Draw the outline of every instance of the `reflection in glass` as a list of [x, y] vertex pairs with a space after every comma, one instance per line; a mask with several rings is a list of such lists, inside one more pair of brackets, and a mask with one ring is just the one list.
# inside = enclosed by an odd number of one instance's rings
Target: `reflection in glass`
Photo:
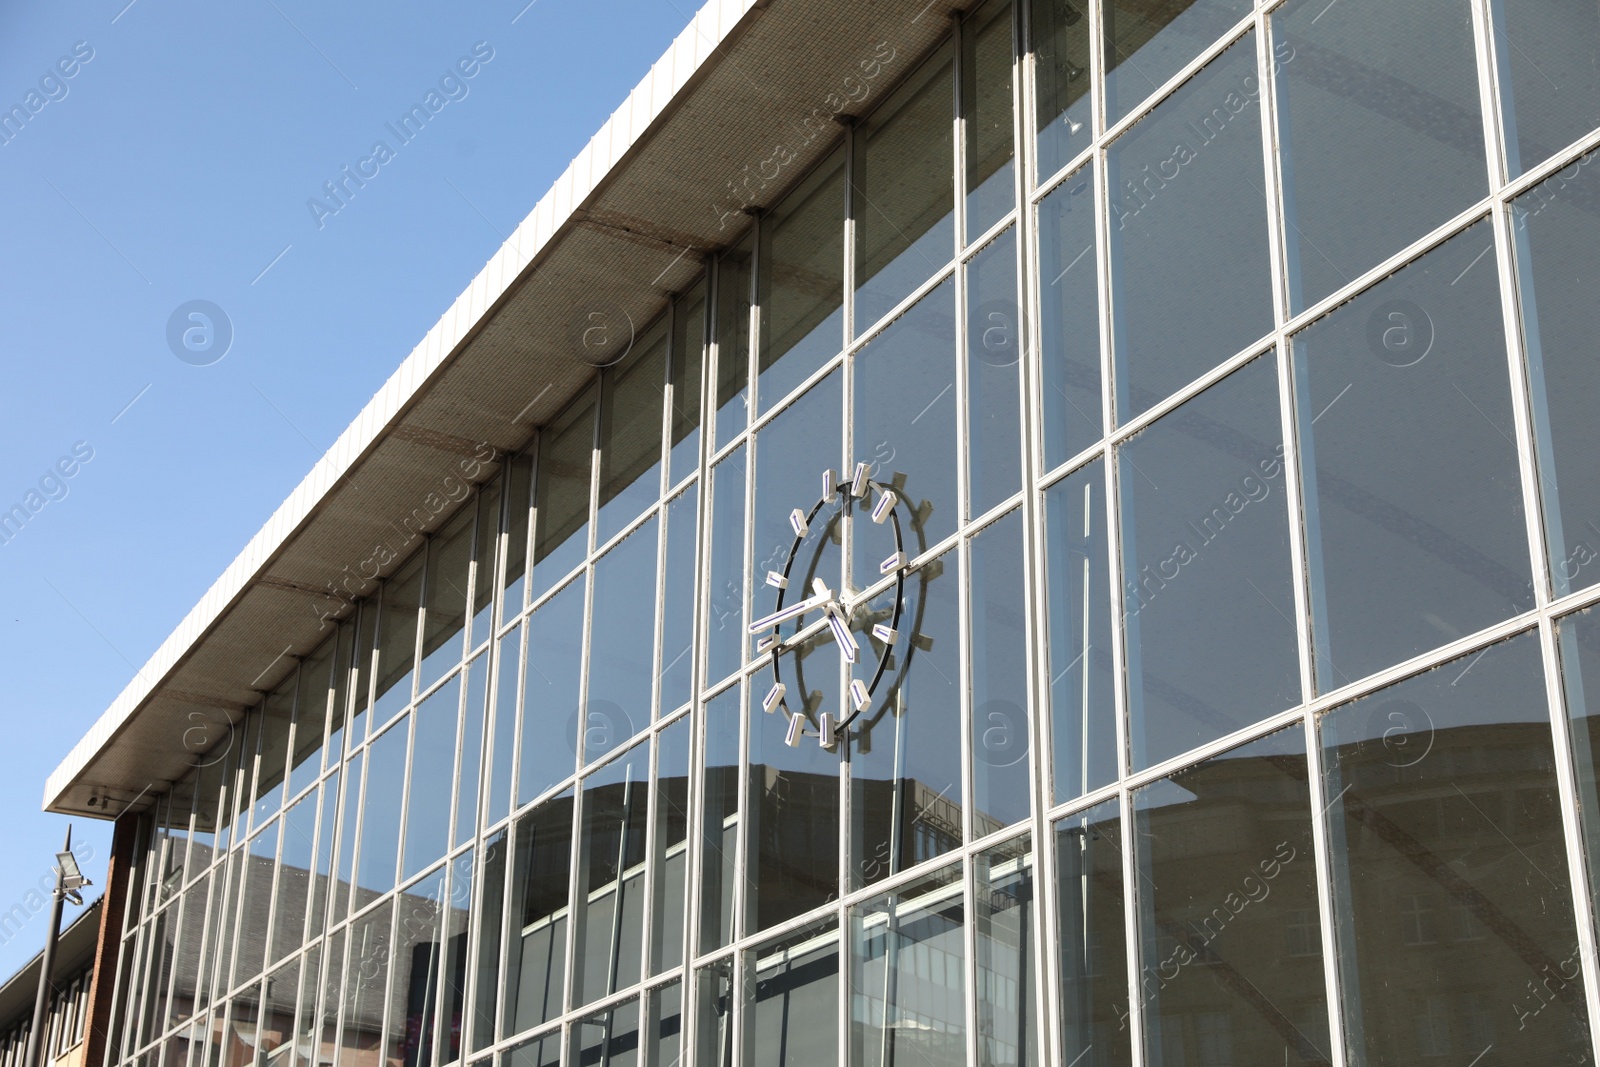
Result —
[[578, 742], [585, 578], [581, 576], [535, 610], [527, 623], [527, 644], [517, 797], [518, 807], [530, 801], [573, 774]]
[[440, 982], [442, 989], [441, 1012], [437, 1028], [440, 1033], [440, 1062], [448, 1065], [459, 1058], [465, 1022], [463, 1017], [467, 983], [468, 942], [473, 892], [474, 856], [470, 851], [457, 856], [451, 863], [447, 906], [443, 918], [443, 950]]
[[1028, 645], [1026, 632], [1021, 511], [1016, 509], [981, 532], [970, 541], [971, 633], [971, 750], [973, 754], [973, 833], [976, 837], [1027, 818], [1030, 812], [1028, 755], [1031, 749], [1031, 730], [1028, 713]]
[[731, 1067], [734, 1063], [734, 1045], [735, 1019], [739, 1004], [733, 984], [733, 966], [731, 958], [724, 958], [695, 971], [697, 1009], [696, 1032], [696, 1055], [692, 1062], [703, 1067]]
[[850, 909], [852, 968], [850, 1067], [959, 1067], [967, 1063], [963, 1001], [965, 953], [962, 935], [964, 918], [961, 867], [951, 866], [893, 892]]
[[1037, 172], [1041, 181], [1058, 171], [1089, 144], [1093, 134], [1090, 110], [1092, 28], [1086, 0], [1031, 0], [1031, 23], [1037, 139]]
[[675, 982], [649, 994], [652, 1021], [648, 1064], [652, 1067], [674, 1067], [680, 1062], [683, 1024], [682, 1011], [682, 987]]
[[1473, 226], [1297, 335], [1293, 341], [1318, 689], [1326, 692], [1534, 606], [1500, 304], [1490, 223]]
[[468, 603], [468, 584], [473, 544], [475, 508], [468, 506], [462, 508], [429, 542], [422, 652], [423, 659], [418, 682], [419, 692], [428, 688], [461, 660], [463, 653], [463, 634]]
[[660, 493], [661, 423], [666, 374], [667, 337], [664, 322], [636, 342], [621, 364], [602, 370], [599, 412], [599, 504], [596, 540], [603, 542], [612, 537], [656, 501]]
[[978, 854], [975, 860], [977, 887], [975, 899], [978, 1060], [980, 1067], [1032, 1067], [1041, 1063], [1038, 1003], [1040, 972], [1035, 944], [1036, 910], [1033, 853], [1029, 834]]
[[844, 152], [837, 149], [760, 221], [761, 238], [759, 284], [760, 321], [759, 400], [762, 410], [769, 410], [843, 347], [842, 315], [844, 252]]
[[[306, 917], [318, 816], [317, 795], [313, 792], [295, 803], [286, 811], [282, 820], [282, 842], [274, 901], [270, 909], [273, 916], [272, 944], [267, 962], [274, 965], [299, 948], [306, 940]], [[186, 929], [190, 916], [186, 910], [184, 919]], [[312, 934], [321, 934], [320, 923]]]
[[660, 631], [658, 715], [666, 716], [692, 698], [695, 568], [697, 521], [698, 485], [692, 485], [666, 506], [663, 535], [665, 542], [662, 618]]
[[391, 920], [395, 901], [390, 899], [353, 921], [348, 930], [348, 942], [339, 1043], [342, 1051], [341, 1060], [348, 1064], [356, 1050], [374, 1050], [382, 1047], [384, 1014], [387, 982], [391, 972], [392, 952]]
[[1045, 468], [1053, 469], [1102, 437], [1100, 325], [1098, 302], [1099, 251], [1094, 212], [1093, 166], [1076, 171], [1042, 200], [1038, 207], [1039, 249], [1041, 394], [1040, 399]]
[[497, 677], [493, 702], [493, 722], [491, 738], [491, 750], [486, 769], [488, 779], [485, 786], [487, 797], [485, 820], [489, 825], [506, 816], [512, 809], [512, 777], [513, 761], [516, 754], [517, 699], [521, 669], [521, 628], [514, 628], [498, 640], [495, 660]]
[[[1231, 46], [1112, 144], [1107, 153], [1114, 350], [1118, 367], [1116, 412], [1123, 418], [1140, 413], [1261, 337], [1273, 324], [1257, 64], [1253, 32]], [[1226, 248], [1227, 269], [1218, 269], [1217, 256]]]
[[1114, 124], [1220, 37], [1252, 9], [1249, 0], [1174, 0], [1156, 5], [1140, 0], [1113, 0], [1104, 6], [1106, 107], [1108, 121]]
[[741, 665], [747, 641], [744, 631], [744, 594], [746, 514], [746, 448], [742, 445], [710, 470], [711, 532], [707, 555], [707, 617], [705, 643], [706, 683], [713, 683], [729, 675]]
[[461, 678], [459, 673], [421, 702], [413, 714], [415, 735], [412, 745], [411, 771], [407, 796], [401, 881], [409, 879], [443, 856], [448, 847], [454, 785], [457, 727], [460, 708]]
[[1202, 1062], [1328, 1064], [1329, 1042], [1304, 728], [1297, 724], [1138, 790], [1134, 795], [1142, 967], [1140, 990], [1147, 1044], [1155, 1064]]
[[1414, 0], [1405, 4], [1362, 0], [1327, 9], [1325, 0], [1292, 0], [1272, 14], [1279, 128], [1278, 148], [1282, 158], [1291, 313], [1312, 305], [1466, 208], [1488, 191], [1482, 115], [1476, 73], [1471, 4], [1466, 0]]
[[582, 1067], [636, 1067], [640, 1064], [639, 1051], [639, 1004], [637, 1000], [630, 1000], [607, 1010], [596, 1013], [577, 1022], [574, 1026], [575, 1062]]
[[540, 432], [538, 472], [534, 494], [536, 517], [533, 558], [534, 572], [529, 600], [536, 600], [580, 564], [588, 550], [588, 523], [591, 469], [594, 449], [595, 405], [592, 391], [570, 407], [557, 424]]
[[1372, 1064], [1410, 1064], [1431, 1056], [1469, 1061], [1493, 1046], [1492, 1058], [1503, 1063], [1583, 1063], [1589, 1059], [1590, 1037], [1538, 634], [1526, 633], [1340, 707], [1322, 717], [1322, 731], [1335, 909], [1351, 1059]]
[[437, 1036], [436, 1011], [441, 973], [444, 912], [445, 872], [442, 868], [396, 896], [397, 928], [395, 956], [390, 966], [394, 973], [390, 994], [389, 1018], [385, 1028], [387, 1062], [402, 1067], [420, 1067], [435, 1064], [434, 1045]]
[[385, 582], [382, 595], [382, 610], [378, 630], [372, 719], [369, 729], [377, 730], [394, 714], [410, 703], [413, 695], [413, 666], [415, 661], [418, 615], [421, 607], [424, 553], [419, 552], [395, 575]]
[[749, 373], [750, 341], [751, 273], [754, 237], [751, 233], [718, 259], [716, 302], [717, 312], [716, 335], [717, 343], [715, 397], [716, 437], [714, 451], [719, 451], [747, 427], [750, 410]]
[[[1600, 274], [1600, 177], [1596, 177], [1596, 155], [1590, 152], [1511, 203], [1525, 350], [1552, 584], [1557, 597], [1600, 582], [1600, 466], [1592, 461], [1600, 452], [1600, 424], [1594, 417], [1594, 397], [1600, 396], [1600, 365], [1595, 338], [1600, 335], [1600, 307], [1594, 299], [1593, 279]], [[1572, 9], [1551, 7], [1551, 14]]]
[[952, 65], [948, 47], [937, 50], [857, 127], [852, 185], [856, 256], [855, 332], [864, 332], [952, 259], [954, 247], [952, 168]]
[[1047, 575], [1049, 688], [1052, 728], [1054, 800], [1057, 804], [1114, 781], [1119, 772], [1114, 699], [1115, 664], [1112, 659], [1108, 543], [1103, 464], [1097, 460], [1046, 490], [1044, 535]]
[[640, 981], [645, 901], [645, 851], [649, 789], [650, 745], [643, 742], [584, 779], [581, 797], [578, 891], [581, 895], [575, 910], [575, 1004], [587, 1004]]
[[356, 884], [360, 888], [352, 893], [352, 909], [358, 909], [375, 895], [395, 886], [409, 727], [408, 719], [402, 718], [395, 725], [373, 741], [368, 748]]
[[1498, 0], [1491, 5], [1499, 67], [1499, 94], [1504, 113], [1508, 169], [1512, 178], [1540, 164], [1565, 146], [1600, 124], [1600, 7], [1583, 4], [1553, 4], [1530, 0]]
[[[484, 1049], [495, 1042], [499, 1007], [502, 922], [506, 916], [506, 874], [508, 867], [509, 829], [503, 829], [485, 839], [480, 855], [483, 888], [478, 919], [481, 933], [471, 969], [475, 991], [474, 1010], [470, 1023], [464, 1023], [463, 1030], [470, 1033], [470, 1049], [474, 1052]], [[518, 958], [516, 953], [508, 952], [509, 957]]]
[[1060, 1001], [1056, 1009], [1060, 1023], [1062, 1062], [1091, 1067], [1127, 1067], [1131, 1062], [1122, 849], [1118, 801], [1112, 800], [1056, 822], [1056, 898], [1058, 906], [1057, 950], [1061, 975]]
[[[1600, 856], [1600, 721], [1600, 629], [1600, 610], [1591, 608], [1560, 620], [1556, 630], [1568, 721], [1574, 757], [1577, 798], [1580, 806], [1582, 827], [1591, 857]], [[1588, 876], [1591, 893], [1600, 898], [1600, 860], [1591, 858]]]
[[[948, 553], [908, 575], [899, 638], [872, 706], [852, 725], [851, 778], [851, 889], [868, 885], [958, 847], [962, 843], [964, 794], [959, 739], [961, 728], [961, 665], [958, 554]], [[869, 604], [868, 619], [856, 618], [860, 631], [893, 613], [893, 588]], [[857, 636], [872, 663], [882, 653], [881, 644]]]
[[978, 517], [1016, 493], [1021, 483], [1021, 334], [1017, 291], [1016, 229], [1010, 228], [979, 252], [968, 264], [967, 354], [968, 426], [967, 450], [970, 491], [969, 515]]
[[298, 965], [299, 977], [297, 998], [298, 1002], [298, 1020], [294, 1024], [291, 1048], [286, 1062], [292, 1067], [318, 1067], [321, 1050], [318, 1045], [320, 1022], [317, 1016], [317, 996], [321, 979], [319, 968], [323, 945], [317, 944], [309, 948]]
[[669, 388], [669, 425], [670, 431], [669, 484], [675, 484], [694, 472], [699, 466], [702, 380], [705, 355], [707, 300], [707, 285], [703, 278], [689, 292], [674, 303], [672, 314], [673, 330]]
[[459, 755], [459, 785], [456, 795], [456, 816], [451, 841], [453, 846], [473, 837], [478, 824], [480, 770], [483, 762], [482, 749], [487, 715], [488, 655], [484, 653], [463, 668], [466, 679], [466, 696], [462, 722], [462, 738]]
[[[325, 780], [320, 790], [321, 804], [314, 873], [311, 883], [311, 900], [308, 930], [314, 933], [323, 929], [328, 908], [334, 861], [335, 828], [339, 810], [341, 771], [336, 768]], [[353, 780], [359, 781], [359, 772], [352, 763]]]
[[363, 770], [368, 751], [364, 750], [350, 757], [343, 794], [342, 810], [339, 822], [339, 850], [336, 885], [331, 910], [330, 922], [337, 922], [350, 913], [350, 899], [355, 886], [354, 858], [359, 816]]
[[742, 708], [741, 687], [737, 685], [704, 703], [703, 796], [703, 820], [700, 833], [700, 952], [708, 952], [729, 943], [733, 935], [733, 899], [739, 816], [739, 763]]
[[746, 954], [746, 1008], [743, 1063], [751, 1067], [799, 1067], [836, 1062], [838, 1042], [839, 933], [831, 919], [827, 924], [808, 927], [774, 943], [768, 944]]
[[966, 241], [975, 240], [997, 223], [1015, 204], [1012, 87], [1012, 0], [990, 0], [965, 20], [962, 30], [963, 57], [962, 114], [965, 121], [965, 149]]
[[512, 1047], [501, 1056], [501, 1067], [560, 1067], [562, 1060], [562, 1035], [559, 1029], [551, 1033], [527, 1041]]
[[591, 629], [590, 658], [582, 753], [585, 763], [593, 762], [618, 749], [651, 720], [658, 538], [656, 521], [653, 517], [595, 563]]
[[517, 820], [513, 875], [509, 904], [511, 926], [506, 953], [502, 1032], [509, 1036], [545, 1022], [561, 1013], [565, 979], [573, 795], [571, 788], [549, 799]]
[[657, 733], [657, 775], [653, 793], [651, 815], [655, 828], [653, 865], [652, 940], [648, 974], [655, 975], [682, 963], [686, 925], [690, 754], [692, 718], [686, 716]]

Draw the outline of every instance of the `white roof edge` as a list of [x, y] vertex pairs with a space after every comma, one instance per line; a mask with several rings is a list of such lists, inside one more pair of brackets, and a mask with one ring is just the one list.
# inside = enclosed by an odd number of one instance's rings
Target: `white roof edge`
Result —
[[50, 775], [44, 790], [44, 808], [63, 793], [151, 694], [157, 683], [171, 671], [309, 516], [327, 493], [374, 443], [432, 374], [453, 354], [486, 309], [493, 305], [568, 219], [723, 42], [745, 13], [764, 0], [708, 0], [574, 159], [505, 242], [283, 502]]

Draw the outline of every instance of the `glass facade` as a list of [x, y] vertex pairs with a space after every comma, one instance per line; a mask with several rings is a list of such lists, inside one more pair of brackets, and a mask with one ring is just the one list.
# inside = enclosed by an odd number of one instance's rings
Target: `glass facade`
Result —
[[[1593, 903], [1600, 880], [1600, 442], [1600, 301], [1600, 25], [1592, 6], [1513, 0], [1191, 0], [982, 0], [895, 86], [873, 86], [836, 144], [551, 423], [392, 559], [388, 574], [141, 818], [107, 1067], [535, 1067], [546, 1064], [1168, 1066], [1594, 1063], [1599, 996]], [[758, 621], [820, 588], [829, 595], [773, 629]]]

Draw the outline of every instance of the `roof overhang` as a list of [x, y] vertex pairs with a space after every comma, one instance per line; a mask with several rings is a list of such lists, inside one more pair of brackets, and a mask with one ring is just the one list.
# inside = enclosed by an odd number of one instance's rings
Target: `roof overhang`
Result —
[[[555, 416], [598, 372], [577, 355], [591, 312], [644, 325], [697, 276], [706, 258], [743, 236], [751, 209], [767, 207], [838, 141], [831, 128], [840, 105], [865, 108], [945, 35], [949, 15], [972, 0], [710, 0], [500, 249], [49, 777], [43, 801], [49, 811], [113, 819], [125, 811], [140, 811], [190, 770], [196, 754], [186, 742], [196, 722], [236, 721], [327, 636], [334, 594], [379, 545], [393, 545], [404, 520], [465, 480], [483, 481], [497, 469], [499, 457], [524, 446], [537, 428]], [[868, 84], [870, 96], [855, 105], [848, 103], [851, 89]], [[450, 509], [438, 510], [430, 529], [448, 518]]]

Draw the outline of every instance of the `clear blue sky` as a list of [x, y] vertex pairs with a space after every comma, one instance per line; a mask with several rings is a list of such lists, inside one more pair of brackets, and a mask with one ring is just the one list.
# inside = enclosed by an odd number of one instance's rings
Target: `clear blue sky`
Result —
[[[39, 811], [45, 778], [457, 296], [693, 15], [700, 0], [487, 0], [471, 5], [283, 0], [59, 0], [0, 6], [0, 112], [31, 104], [37, 112], [0, 133], [0, 513], [33, 497], [38, 513], [0, 549], [0, 720], [6, 729], [0, 777], [0, 914], [49, 873], [66, 821]], [[356, 167], [386, 131], [482, 41], [493, 54], [470, 78], [445, 83], [445, 107], [335, 214], [318, 220], [306, 203], [345, 166]], [[232, 322], [232, 345], [222, 359], [204, 366], [213, 349], [180, 360], [168, 343], [168, 318], [190, 300], [212, 301]], [[0, 980], [43, 945], [44, 912], [0, 945]], [[109, 825], [78, 819], [74, 836], [93, 852], [84, 868], [100, 882], [109, 845]]]

